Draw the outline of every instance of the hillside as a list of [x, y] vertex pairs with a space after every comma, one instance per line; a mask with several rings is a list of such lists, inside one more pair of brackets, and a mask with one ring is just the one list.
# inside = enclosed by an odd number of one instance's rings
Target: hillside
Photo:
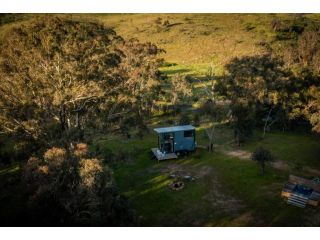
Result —
[[[221, 70], [222, 66], [235, 57], [249, 56], [261, 54], [265, 51], [264, 43], [268, 43], [272, 44], [275, 40], [276, 34], [271, 25], [272, 21], [276, 19], [282, 22], [288, 22], [293, 21], [297, 16], [293, 14], [105, 14], [103, 15], [93, 16], [107, 25], [113, 27], [121, 36], [129, 38], [137, 38], [142, 41], [151, 41], [167, 51], [163, 56], [167, 62], [179, 64], [173, 69], [185, 73], [189, 71], [204, 73], [210, 64], [214, 65], [217, 71]], [[320, 19], [318, 15], [305, 15], [310, 19]]]
[[[84, 21], [95, 19], [112, 28], [121, 36], [128, 38], [136, 38], [143, 42], [152, 42], [167, 52], [162, 55], [166, 62], [174, 64], [169, 68], [164, 68], [169, 74], [178, 72], [192, 74], [204, 74], [207, 70], [209, 65], [213, 65], [216, 72], [219, 76], [224, 65], [233, 58], [237, 57], [258, 55], [266, 52], [266, 43], [276, 48], [281, 45], [281, 41], [276, 41], [277, 34], [272, 25], [272, 21], [279, 21], [284, 25], [293, 22], [301, 16], [294, 14], [79, 14], [75, 15], [73, 14], [68, 16], [75, 19], [80, 19]], [[5, 29], [13, 25], [17, 25], [35, 16], [34, 14], [19, 14], [14, 16], [6, 16], [0, 29], [1, 35]], [[320, 14], [306, 14], [303, 15], [306, 19], [320, 22]]]

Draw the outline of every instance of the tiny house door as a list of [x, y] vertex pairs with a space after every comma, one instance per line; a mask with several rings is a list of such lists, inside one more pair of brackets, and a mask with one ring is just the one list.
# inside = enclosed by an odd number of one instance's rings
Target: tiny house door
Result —
[[170, 153], [174, 152], [174, 133], [170, 132], [172, 133], [164, 133], [164, 142], [163, 147], [165, 152]]

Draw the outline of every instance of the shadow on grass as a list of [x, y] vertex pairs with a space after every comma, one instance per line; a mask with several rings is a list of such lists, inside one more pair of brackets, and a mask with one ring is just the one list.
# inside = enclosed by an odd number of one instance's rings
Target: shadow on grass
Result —
[[178, 69], [168, 69], [160, 71], [163, 72], [161, 73], [171, 76], [169, 75], [179, 74], [186, 73], [190, 72], [190, 69], [185, 68], [182, 68]]

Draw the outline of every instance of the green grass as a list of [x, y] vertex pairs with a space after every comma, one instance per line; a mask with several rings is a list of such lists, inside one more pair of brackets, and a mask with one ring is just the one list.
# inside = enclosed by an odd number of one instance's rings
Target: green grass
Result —
[[[267, 166], [266, 176], [261, 176], [256, 162], [243, 160], [225, 155], [217, 149], [213, 154], [200, 150], [186, 158], [158, 163], [150, 158], [149, 152], [150, 148], [156, 146], [156, 136], [151, 134], [142, 140], [138, 139], [122, 140], [118, 138], [111, 140], [102, 140], [95, 142], [114, 152], [124, 148], [131, 151], [134, 147], [139, 150], [133, 162], [117, 164], [114, 168], [114, 177], [121, 193], [127, 196], [132, 206], [140, 217], [141, 225], [146, 226], [300, 226], [304, 224], [304, 219], [308, 218], [310, 214], [319, 214], [316, 210], [308, 209], [302, 210], [286, 204], [280, 197], [282, 187], [288, 178], [290, 171], [282, 171]], [[268, 134], [266, 140], [268, 144], [290, 146], [290, 142], [297, 140], [314, 151], [319, 150], [319, 144], [312, 136], [289, 133]], [[180, 191], [172, 191], [168, 185], [174, 180], [169, 177], [171, 166], [175, 166], [193, 175], [201, 175], [195, 182], [186, 182], [185, 188]], [[312, 165], [317, 155], [306, 157], [304, 151], [296, 152], [296, 158], [303, 157], [307, 166]], [[285, 156], [290, 149], [281, 147], [273, 149], [277, 154]], [[242, 147], [245, 149], [250, 150], [262, 143], [252, 141]], [[206, 142], [203, 129], [199, 128], [197, 135], [198, 141]], [[224, 144], [228, 141], [229, 137], [220, 137], [220, 144]], [[234, 198], [235, 206], [231, 204], [224, 205], [221, 201], [230, 202]], [[209, 169], [209, 173], [201, 176], [204, 169]], [[218, 189], [216, 194], [214, 189]], [[232, 211], [233, 207], [237, 210]]]
[[285, 133], [278, 131], [274, 131], [266, 134], [266, 138], [262, 139], [259, 138], [263, 135], [261, 131], [256, 131], [254, 136], [248, 143], [244, 145], [244, 149], [252, 151], [259, 146], [263, 146], [271, 150], [276, 157], [283, 161], [287, 162], [290, 166], [294, 167], [298, 164], [303, 166], [307, 166], [316, 169], [320, 169], [320, 164], [319, 160], [316, 156], [320, 156], [320, 142], [319, 138], [313, 135], [296, 132], [291, 132]]
[[[126, 38], [136, 38], [144, 42], [151, 42], [156, 44], [167, 52], [161, 55], [168, 62], [175, 63], [180, 66], [173, 67], [170, 71], [174, 72], [177, 68], [185, 72], [202, 73], [211, 64], [215, 65], [216, 75], [222, 75], [223, 65], [235, 57], [249, 56], [261, 54], [266, 50], [258, 43], [265, 42], [273, 44], [275, 33], [271, 26], [272, 20], [279, 19], [283, 21], [292, 20], [296, 17], [294, 14], [66, 14], [70, 17], [84, 21], [91, 20], [98, 20], [107, 26], [115, 29], [118, 34]], [[21, 23], [20, 19], [26, 21], [36, 15], [34, 14], [21, 15], [19, 21], [0, 26], [0, 37], [7, 28]], [[305, 17], [312, 19], [319, 19], [319, 14], [309, 14]], [[166, 19], [170, 23], [167, 27], [162, 24]], [[161, 24], [155, 22], [159, 17], [161, 20]]]

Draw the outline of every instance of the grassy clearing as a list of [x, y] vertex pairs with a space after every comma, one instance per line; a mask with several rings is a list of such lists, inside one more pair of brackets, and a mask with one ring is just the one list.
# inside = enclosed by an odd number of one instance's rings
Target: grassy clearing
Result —
[[[162, 162], [158, 164], [150, 158], [149, 152], [150, 148], [156, 146], [156, 135], [150, 134], [142, 140], [138, 139], [123, 140], [119, 138], [111, 140], [100, 140], [95, 143], [114, 152], [127, 148], [130, 152], [133, 148], [140, 149], [132, 162], [119, 164], [114, 167], [114, 176], [121, 193], [127, 196], [140, 217], [141, 225], [146, 226], [299, 226], [305, 224], [304, 219], [319, 213], [314, 209], [301, 210], [288, 205], [281, 199], [280, 194], [283, 185], [287, 179], [290, 171], [277, 170], [269, 166], [265, 176], [260, 176], [259, 167], [252, 161], [248, 161], [233, 157], [226, 156], [218, 147], [213, 154], [201, 149], [187, 158]], [[168, 175], [176, 171], [183, 171], [198, 178], [193, 182], [187, 182], [184, 189], [178, 192], [170, 190], [169, 185], [174, 180]], [[265, 140], [267, 144], [290, 146], [291, 142], [300, 138], [300, 134], [282, 133], [269, 134]], [[319, 145], [315, 146], [314, 139], [310, 136], [302, 137], [301, 142], [313, 149], [318, 149]], [[220, 129], [217, 141], [222, 146], [231, 138]], [[205, 143], [206, 139], [203, 129], [199, 128], [197, 138], [199, 142]], [[250, 142], [242, 147], [248, 150], [254, 149], [262, 141], [257, 143]], [[275, 152], [280, 155], [285, 156], [288, 148], [275, 148]], [[305, 157], [303, 149], [296, 158]], [[308, 167], [310, 159], [306, 157], [305, 162]]]
[[320, 156], [320, 149], [319, 147], [320, 143], [319, 138], [313, 135], [309, 134], [305, 134], [296, 132], [292, 132], [284, 133], [279, 131], [275, 131], [267, 134], [265, 138], [261, 140], [262, 132], [260, 131], [256, 131], [254, 137], [243, 148], [252, 151], [259, 146], [263, 146], [271, 150], [277, 158], [289, 164], [293, 169], [300, 166], [305, 166], [310, 167], [316, 169], [320, 169], [320, 165], [319, 160], [316, 156]]

